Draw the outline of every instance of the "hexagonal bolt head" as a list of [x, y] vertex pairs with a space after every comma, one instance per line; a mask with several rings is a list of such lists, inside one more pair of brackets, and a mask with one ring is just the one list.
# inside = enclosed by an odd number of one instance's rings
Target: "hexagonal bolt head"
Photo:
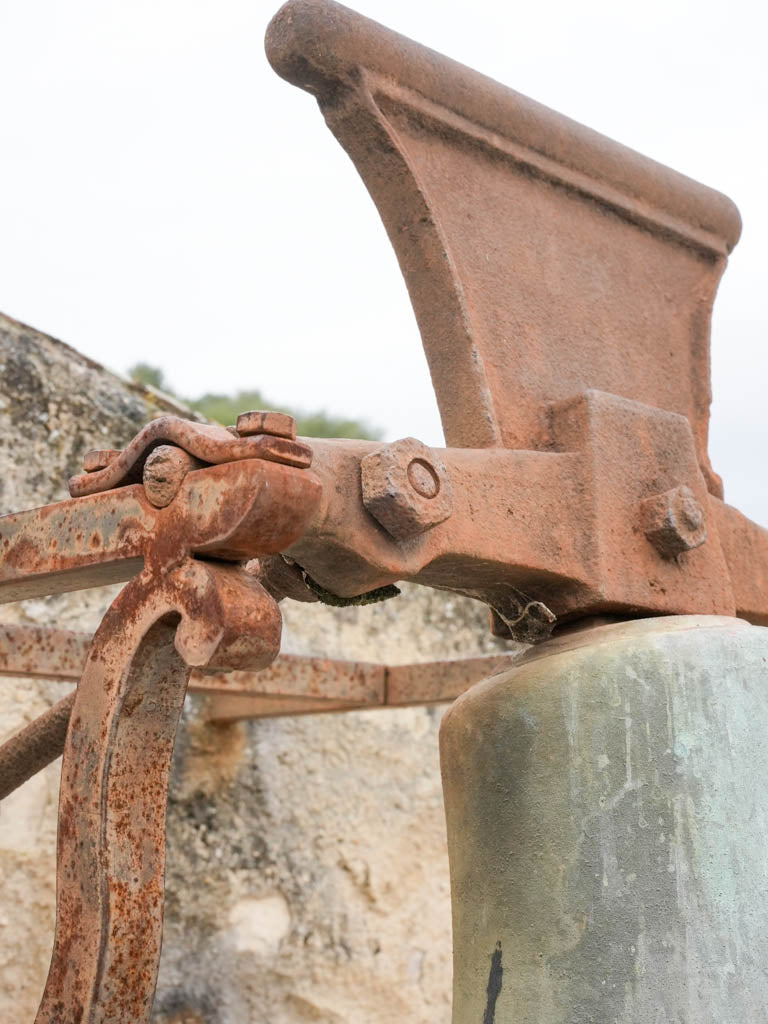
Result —
[[452, 514], [453, 494], [447, 468], [435, 452], [414, 438], [404, 438], [368, 455], [361, 460], [362, 495], [366, 510], [397, 540], [404, 540], [422, 533], [447, 519]]
[[703, 544], [707, 537], [707, 533], [704, 511], [691, 489], [684, 484], [673, 489], [647, 499], [641, 503], [641, 511], [645, 535], [663, 558], [672, 559]]
[[262, 434], [286, 438], [292, 440], [296, 440], [296, 423], [294, 418], [284, 413], [269, 411], [249, 411], [241, 414], [237, 417], [236, 431], [239, 436], [244, 437]]

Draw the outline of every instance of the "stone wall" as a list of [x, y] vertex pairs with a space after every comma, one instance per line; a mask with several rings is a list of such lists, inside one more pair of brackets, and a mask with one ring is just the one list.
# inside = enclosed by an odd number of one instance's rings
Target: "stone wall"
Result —
[[[190, 696], [178, 737], [168, 815], [167, 905], [164, 948], [153, 1020], [159, 1024], [401, 1024], [447, 1024], [450, 1019], [450, 910], [437, 740], [441, 709], [419, 708], [250, 721], [219, 728], [203, 723]], [[89, 447], [120, 447], [154, 414], [179, 410], [170, 400], [120, 379], [64, 345], [0, 315], [0, 514], [66, 497], [65, 482]], [[0, 805], [0, 1019], [10, 1024], [29, 1024], [34, 1018], [46, 973], [53, 935], [56, 805], [60, 765], [56, 762]], [[406, 585], [402, 597], [379, 606], [342, 610], [283, 602], [285, 651], [397, 663], [499, 651], [499, 643], [488, 635], [485, 608], [466, 600]], [[115, 589], [103, 589], [0, 608], [0, 620], [93, 629]], [[64, 684], [0, 678], [0, 738], [11, 734], [64, 694]]]

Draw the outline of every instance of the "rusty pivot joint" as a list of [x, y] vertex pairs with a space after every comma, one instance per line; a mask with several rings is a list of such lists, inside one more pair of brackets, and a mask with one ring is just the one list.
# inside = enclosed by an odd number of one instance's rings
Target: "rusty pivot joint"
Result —
[[129, 581], [109, 609], [92, 641], [76, 695], [13, 745], [0, 749], [0, 764], [11, 767], [18, 782], [54, 755], [67, 722], [59, 811], [56, 933], [50, 969], [37, 1018], [38, 1024], [69, 1024], [149, 1021], [161, 943], [167, 785], [175, 733], [191, 670], [258, 670], [270, 664], [280, 651], [281, 616], [275, 599], [241, 563], [275, 555], [299, 538], [320, 498], [320, 483], [310, 470], [311, 449], [296, 440], [287, 418], [279, 414], [248, 414], [242, 434], [166, 416], [151, 422], [123, 450], [87, 454], [83, 473], [70, 481], [71, 500], [0, 518], [0, 601], [11, 601], [111, 582]]

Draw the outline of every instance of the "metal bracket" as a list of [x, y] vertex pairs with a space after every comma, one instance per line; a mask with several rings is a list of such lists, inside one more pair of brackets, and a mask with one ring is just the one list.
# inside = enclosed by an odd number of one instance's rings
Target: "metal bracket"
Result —
[[[314, 442], [315, 466], [326, 486], [323, 506], [290, 554], [325, 588], [346, 595], [403, 578], [469, 593], [492, 605], [496, 625], [524, 640], [542, 639], [552, 625], [547, 609], [562, 623], [593, 614], [638, 615], [690, 612], [737, 614], [759, 623], [768, 621], [765, 580], [768, 534], [726, 505], [707, 452], [710, 391], [709, 329], [716, 287], [742, 226], [731, 200], [329, 0], [288, 0], [267, 31], [266, 52], [277, 73], [314, 96], [330, 129], [349, 154], [376, 204], [401, 266], [422, 335], [449, 449], [419, 456], [426, 492], [413, 474], [416, 441], [384, 447]], [[668, 497], [684, 487], [693, 520], [670, 513], [668, 526], [647, 522], [650, 507], [666, 518]]]
[[[85, 496], [0, 519], [0, 602], [130, 579], [110, 608], [93, 639], [73, 703], [66, 736], [59, 809], [57, 923], [51, 968], [37, 1019], [39, 1024], [149, 1020], [161, 942], [167, 781], [176, 728], [191, 668], [254, 670], [267, 666], [278, 654], [282, 619], [275, 600], [238, 562], [281, 551], [299, 536], [320, 497], [320, 482], [306, 469], [312, 456], [305, 445], [269, 435], [239, 439], [222, 428], [209, 428], [168, 417], [148, 425], [123, 452], [103, 461], [92, 453], [85, 460], [92, 472], [71, 482], [72, 491]], [[20, 777], [25, 743], [17, 738], [9, 753], [0, 749], [0, 763]], [[162, 443], [171, 474], [162, 475], [152, 457]], [[48, 724], [59, 737], [66, 717], [59, 711]], [[49, 741], [41, 743], [46, 758], [56, 749]], [[142, 472], [146, 484], [128, 482]], [[36, 739], [51, 738], [42, 727]]]

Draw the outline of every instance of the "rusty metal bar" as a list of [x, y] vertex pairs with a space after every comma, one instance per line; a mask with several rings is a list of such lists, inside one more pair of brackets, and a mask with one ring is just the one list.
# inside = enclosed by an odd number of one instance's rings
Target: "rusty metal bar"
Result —
[[[201, 714], [211, 722], [446, 702], [454, 699], [478, 681], [511, 666], [515, 653], [400, 665], [391, 665], [284, 654], [260, 671], [192, 672], [188, 690], [206, 697]], [[0, 677], [23, 677], [78, 681], [85, 670], [93, 640], [89, 635], [51, 627], [4, 625], [0, 627]], [[75, 693], [70, 694], [0, 746], [0, 800], [62, 754]]]
[[[446, 702], [454, 699], [476, 682], [510, 666], [517, 655], [507, 654], [403, 665], [389, 665], [284, 654], [260, 672], [236, 671], [225, 673], [192, 672], [188, 690], [206, 697], [201, 711], [208, 721], [224, 721]], [[0, 625], [0, 676], [79, 680], [86, 664], [92, 638], [85, 634], [45, 627]], [[70, 695], [0, 746], [0, 799], [61, 754], [74, 695]]]
[[231, 722], [259, 718], [282, 717], [298, 715], [323, 714], [345, 711], [367, 709], [384, 706], [380, 704], [364, 704], [348, 701], [339, 701], [331, 699], [306, 697], [274, 696], [267, 694], [222, 693], [208, 694], [202, 709], [204, 719], [211, 722]]
[[[320, 709], [324, 701], [359, 706], [395, 706], [452, 700], [477, 680], [509, 666], [518, 655], [511, 653], [398, 665], [286, 654], [280, 654], [274, 662], [257, 672], [239, 670], [223, 673], [192, 671], [188, 691], [213, 697], [258, 698], [317, 701]], [[48, 627], [0, 624], [0, 677], [25, 677], [77, 681], [81, 677], [92, 640], [89, 634]]]
[[45, 626], [0, 624], [0, 676], [80, 681], [92, 639], [90, 634]]
[[71, 693], [14, 735], [0, 746], [0, 801], [61, 755], [64, 749], [67, 731], [74, 702], [74, 693]]
[[[305, 520], [307, 495], [311, 492], [313, 504], [319, 499], [319, 486], [310, 472], [253, 458], [208, 467], [188, 473], [169, 507], [154, 508], [141, 484], [133, 484], [36, 509], [0, 517], [0, 604], [129, 580], [141, 569], [151, 551], [158, 553], [166, 546], [183, 544], [191, 553], [233, 561], [281, 550], [287, 538], [298, 533]], [[258, 553], [252, 549], [252, 542], [255, 532], [263, 539]]]
[[386, 700], [387, 706], [404, 706], [412, 704], [427, 704], [451, 701], [458, 697], [478, 681], [509, 668], [519, 655], [511, 653], [387, 667]]
[[284, 654], [259, 673], [240, 671], [215, 675], [195, 674], [193, 692], [217, 696], [265, 697], [317, 701], [333, 701], [364, 706], [385, 704], [386, 682], [386, 667], [380, 664]]

